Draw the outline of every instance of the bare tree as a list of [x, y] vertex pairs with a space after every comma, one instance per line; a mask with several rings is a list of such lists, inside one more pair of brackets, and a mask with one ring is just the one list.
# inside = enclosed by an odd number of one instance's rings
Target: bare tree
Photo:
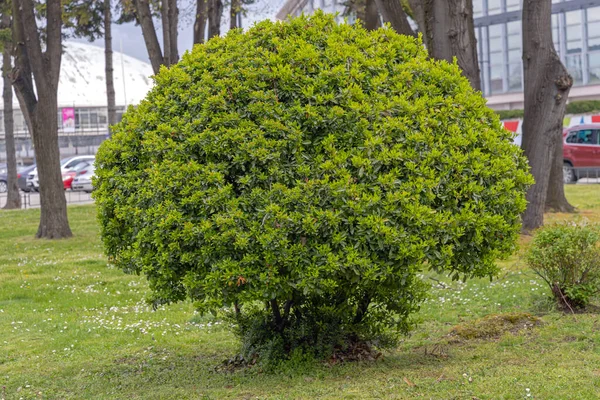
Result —
[[223, 5], [222, 0], [208, 0], [208, 39], [220, 35], [220, 26], [223, 9]]
[[[6, 209], [20, 209], [21, 205], [21, 201], [18, 184], [15, 142], [14, 135], [13, 104], [12, 106], [13, 99], [12, 84], [10, 77], [12, 68], [11, 57], [11, 52], [12, 42], [8, 41], [3, 44], [3, 63], [2, 67], [3, 83], [3, 100], [4, 106], [3, 113], [5, 138], [7, 161], [7, 201], [4, 207]], [[9, 10], [3, 9], [0, 24], [1, 30], [10, 30], [11, 20]]]
[[60, 169], [60, 161], [57, 126], [57, 93], [62, 52], [62, 9], [60, 0], [47, 0], [45, 16], [45, 49], [44, 51], [36, 20], [34, 0], [13, 0], [13, 36], [15, 44], [15, 66], [13, 70], [12, 79], [21, 108], [31, 128], [36, 155], [40, 189], [41, 216], [36, 238], [63, 238], [72, 236], [68, 221], [66, 203]]
[[160, 5], [163, 33], [163, 40], [164, 54], [161, 49], [152, 16], [152, 12], [149, 0], [134, 0], [134, 3], [137, 19], [140, 25], [152, 67], [155, 74], [159, 72], [161, 65], [169, 66], [179, 61], [177, 41], [178, 17], [179, 12], [176, 0], [162, 0]]
[[409, 23], [407, 16], [402, 7], [400, 0], [375, 0], [378, 9], [384, 22], [391, 24], [392, 28], [401, 34], [412, 36], [416, 36], [416, 35]]
[[551, 0], [523, 0], [523, 39], [524, 91], [524, 113], [522, 146], [527, 157], [536, 182], [529, 190], [527, 194], [528, 205], [523, 215], [523, 231], [529, 231], [543, 225], [543, 216], [549, 185], [551, 171], [559, 158], [562, 172], [562, 149], [558, 150], [562, 143], [562, 131], [564, 114], [569, 91], [572, 85], [572, 79], [565, 68], [555, 50], [552, 38], [551, 26]]
[[241, 0], [231, 0], [230, 11], [230, 29], [234, 29], [239, 27], [238, 24], [238, 15], [242, 10], [242, 4]]
[[456, 56], [458, 64], [474, 89], [480, 90], [481, 86], [473, 14], [473, 0], [409, 0], [411, 7], [420, 30], [423, 34], [424, 42], [428, 50], [429, 55], [433, 58], [451, 62]]
[[205, 40], [205, 36], [207, 16], [207, 0], [197, 0], [197, 6], [195, 18], [194, 29], [193, 42], [194, 44], [203, 43]]
[[111, 0], [104, 0], [104, 32], [105, 54], [105, 74], [107, 98], [107, 107], [109, 131], [110, 136], [112, 127], [116, 122], [116, 105], [114, 84], [113, 69], [112, 31], [111, 25], [112, 23]]

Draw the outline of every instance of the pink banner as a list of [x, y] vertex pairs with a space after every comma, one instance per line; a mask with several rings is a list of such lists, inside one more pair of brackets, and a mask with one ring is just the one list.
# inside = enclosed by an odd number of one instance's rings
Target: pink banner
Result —
[[62, 124], [63, 132], [67, 133], [68, 132], [75, 132], [75, 115], [74, 108], [62, 108]]

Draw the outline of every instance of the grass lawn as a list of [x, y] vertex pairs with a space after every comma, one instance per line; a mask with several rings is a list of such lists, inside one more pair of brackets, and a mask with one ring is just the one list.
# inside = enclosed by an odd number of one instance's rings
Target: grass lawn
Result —
[[[222, 361], [235, 355], [237, 341], [217, 319], [198, 316], [188, 302], [152, 310], [142, 301], [148, 287], [143, 277], [127, 275], [108, 265], [99, 240], [94, 206], [75, 206], [68, 209], [74, 237], [66, 241], [34, 240], [40, 210], [0, 211], [0, 399], [314, 399], [591, 399], [600, 397], [600, 317], [596, 314], [565, 315], [555, 311], [548, 299], [549, 291], [536, 276], [527, 270], [518, 254], [501, 263], [502, 271], [496, 280], [473, 280], [466, 283], [452, 283], [440, 276], [427, 275], [422, 278], [434, 286], [417, 319], [421, 322], [396, 350], [385, 353], [379, 361], [331, 365], [320, 363], [285, 363], [277, 373], [265, 374], [254, 368], [229, 373], [214, 370]], [[490, 314], [505, 312], [528, 312], [540, 317], [542, 325], [515, 333], [506, 333], [494, 339], [465, 340], [455, 343], [447, 338], [452, 327]], [[553, 214], [547, 220], [583, 218], [600, 223], [600, 185], [572, 185], [567, 187], [567, 196], [581, 211], [573, 215]], [[522, 238], [522, 247], [527, 246], [528, 238]]]

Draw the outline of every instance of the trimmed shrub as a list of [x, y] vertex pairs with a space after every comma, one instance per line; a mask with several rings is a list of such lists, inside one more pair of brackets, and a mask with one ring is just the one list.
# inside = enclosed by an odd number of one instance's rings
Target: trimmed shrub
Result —
[[585, 224], [564, 223], [548, 226], [536, 234], [526, 256], [527, 263], [548, 285], [559, 306], [566, 311], [585, 308], [590, 302], [591, 297], [600, 291], [600, 236], [598, 227]]
[[420, 40], [396, 34], [390, 27], [370, 32], [358, 26], [335, 23], [333, 16], [319, 13], [284, 23], [261, 22], [245, 33], [238, 29], [185, 53], [180, 63], [155, 75], [155, 86], [137, 108], [130, 108], [110, 139], [102, 144], [97, 156], [96, 198], [103, 242], [112, 261], [127, 272], [147, 275], [155, 304], [192, 299], [201, 312], [231, 309], [247, 357], [269, 353], [274, 359], [299, 349], [323, 358], [335, 348], [353, 342], [389, 343], [389, 332], [407, 332], [426, 290], [417, 273], [427, 268], [461, 278], [491, 276], [497, 272], [494, 260], [513, 251], [520, 226], [519, 214], [525, 209], [525, 190], [531, 182], [526, 160], [483, 98], [471, 88], [456, 64], [429, 60]]

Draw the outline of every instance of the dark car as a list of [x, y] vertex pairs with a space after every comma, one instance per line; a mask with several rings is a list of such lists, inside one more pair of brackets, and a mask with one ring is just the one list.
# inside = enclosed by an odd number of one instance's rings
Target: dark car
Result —
[[[20, 189], [26, 192], [30, 192], [30, 188], [27, 187], [26, 180], [29, 173], [35, 169], [35, 164], [30, 166], [24, 167], [19, 170], [17, 174], [18, 181], [18, 185]], [[5, 193], [7, 190], [7, 175], [7, 173], [0, 174], [0, 193]]]

